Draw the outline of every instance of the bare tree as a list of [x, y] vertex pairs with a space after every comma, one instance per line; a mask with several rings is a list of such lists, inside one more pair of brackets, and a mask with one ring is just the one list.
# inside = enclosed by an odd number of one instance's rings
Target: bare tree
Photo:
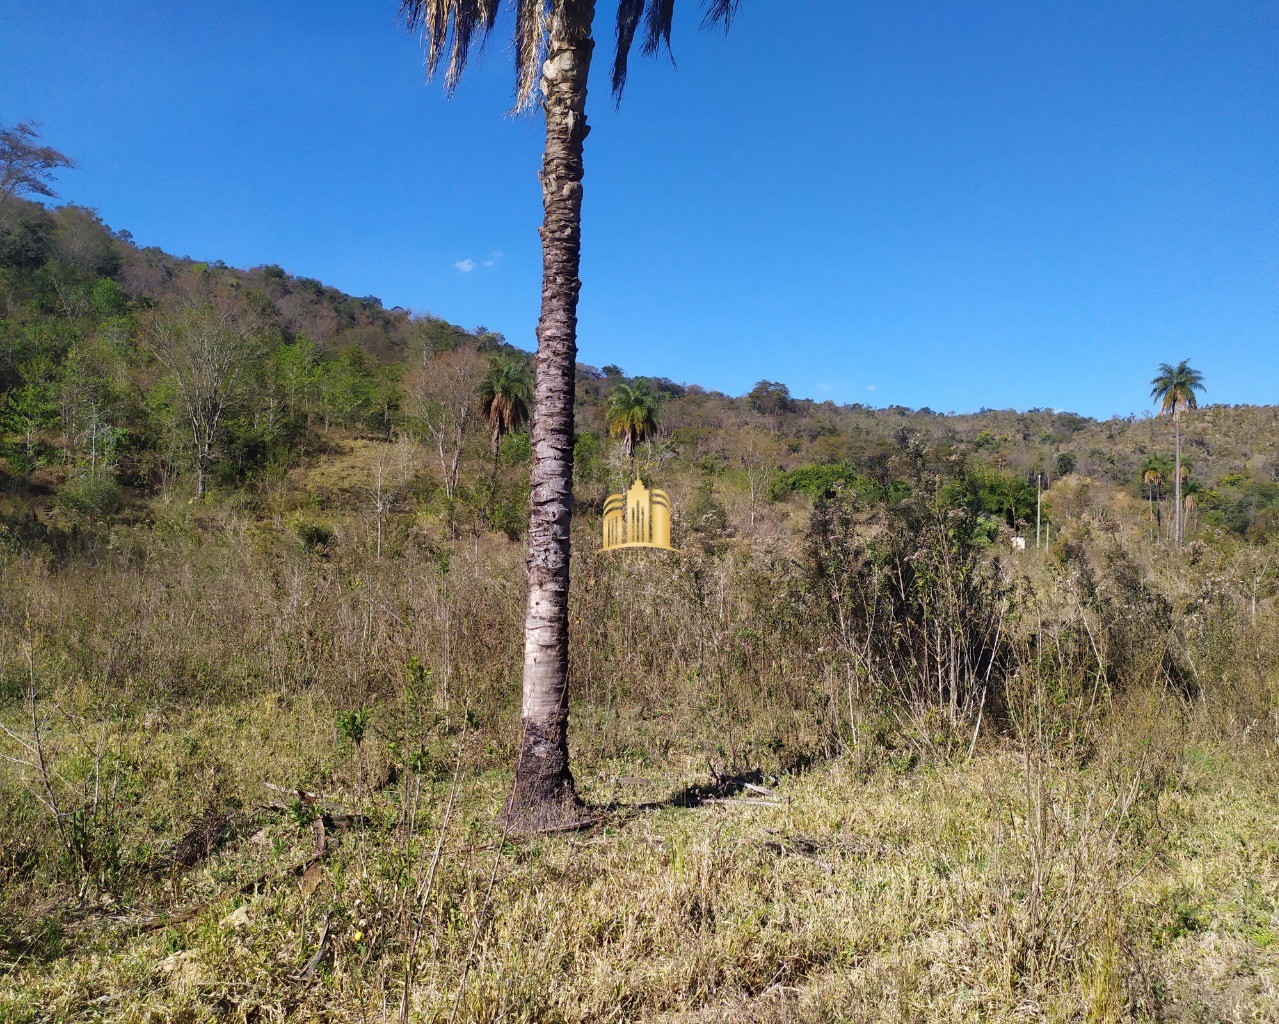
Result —
[[154, 318], [146, 327], [145, 344], [164, 369], [175, 391], [187, 428], [189, 447], [196, 468], [197, 496], [203, 498], [206, 492], [208, 471], [215, 460], [225, 413], [239, 396], [262, 349], [262, 327], [255, 317], [225, 300], [206, 300]]
[[433, 451], [438, 461], [446, 498], [451, 507], [457, 488], [461, 458], [467, 434], [479, 420], [479, 408], [476, 396], [476, 387], [483, 373], [484, 360], [469, 350], [456, 350], [424, 359], [411, 375], [405, 388], [408, 409], [420, 434]]
[[758, 426], [751, 426], [740, 432], [733, 457], [745, 477], [749, 498], [750, 528], [754, 530], [757, 508], [775, 477], [781, 459], [782, 447], [775, 433]]
[[1256, 620], [1259, 597], [1268, 589], [1268, 585], [1279, 579], [1279, 549], [1274, 546], [1266, 547], [1248, 545], [1241, 548], [1231, 561], [1231, 568], [1240, 582], [1249, 605], [1251, 619]]

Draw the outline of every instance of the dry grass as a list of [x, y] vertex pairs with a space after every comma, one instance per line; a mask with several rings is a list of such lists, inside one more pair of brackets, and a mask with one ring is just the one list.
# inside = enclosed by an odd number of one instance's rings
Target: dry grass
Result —
[[[1027, 561], [1016, 672], [976, 739], [972, 723], [902, 706], [851, 669], [811, 612], [794, 564], [735, 549], [687, 556], [664, 571], [594, 556], [586, 539], [577, 562], [574, 751], [583, 795], [612, 813], [594, 830], [512, 843], [494, 829], [516, 736], [521, 548], [489, 535], [445, 543], [407, 514], [388, 522], [383, 560], [375, 559], [367, 516], [313, 507], [335, 540], [317, 546], [284, 505], [273, 518], [172, 506], [150, 528], [114, 532], [95, 559], [54, 565], [27, 555], [7, 559], [0, 603], [0, 747], [23, 762], [0, 768], [0, 1019], [7, 1021], [315, 1020], [514, 1021], [1258, 1021], [1279, 1019], [1279, 811], [1274, 800], [1279, 707], [1273, 608], [1254, 621], [1236, 609], [1189, 603], [1194, 580], [1161, 585], [1159, 567], [1098, 559], [1064, 573]], [[1194, 674], [1179, 688], [1170, 677], [1155, 586], [1174, 596]], [[265, 787], [264, 782], [324, 795], [317, 805]]]
[[[776, 784], [773, 803], [752, 805], [749, 800], [632, 810], [590, 833], [504, 844], [492, 824], [505, 781], [499, 772], [468, 774], [446, 826], [448, 779], [414, 776], [373, 796], [347, 792], [369, 823], [329, 832], [331, 852], [300, 878], [292, 869], [315, 853], [315, 831], [296, 814], [250, 809], [272, 796], [260, 788], [264, 765], [286, 779], [350, 777], [355, 753], [335, 742], [325, 708], [303, 699], [285, 706], [268, 701], [186, 714], [146, 733], [122, 727], [114, 738], [143, 797], [124, 817], [122, 844], [153, 842], [177, 830], [165, 814], [221, 793], [239, 800], [252, 824], [196, 869], [135, 878], [118, 901], [94, 889], [51, 905], [13, 888], [6, 910], [10, 948], [0, 1005], [13, 1021], [240, 1019], [395, 1019], [408, 982], [410, 1020], [1266, 1020], [1279, 1013], [1279, 967], [1274, 909], [1279, 893], [1279, 816], [1271, 796], [1274, 777], [1244, 768], [1219, 751], [1192, 751], [1157, 793], [1144, 785], [1144, 765], [1065, 769], [1015, 750], [994, 750], [967, 763], [917, 771], [865, 770], [843, 759]], [[695, 764], [670, 765], [643, 788], [666, 795], [697, 775]], [[218, 782], [201, 781], [203, 757], [183, 754], [194, 738], [224, 760]], [[618, 787], [611, 777], [584, 777], [587, 795], [606, 801]], [[329, 948], [312, 976], [298, 980], [327, 927]], [[141, 927], [192, 908], [194, 917], [163, 929]]]

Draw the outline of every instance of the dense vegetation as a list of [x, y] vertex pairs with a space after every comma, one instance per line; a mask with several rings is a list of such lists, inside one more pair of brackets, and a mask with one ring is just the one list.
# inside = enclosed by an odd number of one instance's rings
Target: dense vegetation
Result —
[[[426, 1020], [1254, 1020], [1279, 1013], [1275, 761], [1279, 730], [1279, 409], [1207, 406], [1182, 415], [1186, 545], [1172, 540], [1172, 426], [1164, 418], [1092, 419], [1049, 410], [955, 415], [808, 402], [767, 380], [742, 397], [581, 367], [577, 412], [572, 751], [583, 796], [606, 813], [594, 831], [514, 842], [494, 824], [518, 735], [524, 529], [528, 516], [527, 354], [497, 335], [355, 298], [272, 266], [241, 270], [140, 249], [81, 207], [52, 208], [10, 197], [0, 207], [0, 562], [0, 809], [0, 1016], [17, 1021], [396, 1016]], [[641, 472], [673, 495], [676, 556], [599, 553], [598, 510], [631, 472], [630, 448]], [[1035, 549], [1037, 479], [1042, 483], [1041, 546]]]

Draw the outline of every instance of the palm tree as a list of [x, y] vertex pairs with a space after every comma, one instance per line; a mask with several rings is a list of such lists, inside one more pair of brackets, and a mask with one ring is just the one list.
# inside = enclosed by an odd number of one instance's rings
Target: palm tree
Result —
[[[517, 108], [528, 109], [539, 83], [546, 130], [541, 179], [544, 213], [542, 229], [543, 276], [534, 395], [527, 599], [521, 740], [513, 783], [502, 812], [507, 827], [518, 831], [570, 823], [582, 815], [568, 758], [568, 612], [577, 311], [580, 261], [583, 147], [588, 131], [585, 109], [596, 0], [511, 0], [515, 10], [514, 46]], [[494, 27], [503, 0], [400, 0], [401, 18], [410, 29], [422, 31], [429, 75], [444, 65], [446, 90], [455, 88], [473, 45], [487, 37]], [[613, 94], [620, 100], [632, 45], [643, 20], [644, 52], [651, 55], [669, 47], [674, 0], [617, 0], [615, 57], [612, 72]], [[702, 0], [705, 25], [729, 25], [740, 0]]]
[[1152, 535], [1157, 536], [1161, 521], [1161, 515], [1156, 501], [1161, 499], [1161, 491], [1165, 476], [1165, 465], [1162, 457], [1155, 456], [1144, 460], [1141, 466], [1142, 476], [1142, 482], [1147, 486], [1151, 512], [1150, 519], [1152, 526]]
[[619, 383], [610, 394], [606, 408], [606, 420], [610, 435], [621, 438], [624, 454], [632, 461], [632, 476], [638, 478], [636, 448], [639, 442], [651, 436], [657, 430], [657, 414], [661, 398], [649, 382], [641, 380], [631, 384]]
[[1185, 524], [1197, 507], [1198, 501], [1197, 496], [1202, 490], [1197, 482], [1188, 482], [1186, 478], [1190, 475], [1184, 466], [1183, 468], [1183, 487], [1185, 494], [1182, 502], [1183, 506], [1183, 534]]
[[1182, 475], [1181, 471], [1180, 416], [1184, 409], [1197, 407], [1196, 391], [1203, 391], [1202, 373], [1190, 367], [1189, 360], [1183, 359], [1175, 366], [1165, 363], [1160, 364], [1157, 375], [1151, 382], [1152, 386], [1151, 398], [1160, 405], [1160, 413], [1171, 413], [1174, 421], [1175, 431], [1175, 459], [1174, 482], [1175, 486], [1174, 541], [1179, 544], [1183, 541], [1183, 520], [1181, 508]]
[[483, 415], [490, 430], [494, 480], [496, 475], [500, 445], [503, 437], [517, 430], [528, 421], [532, 402], [532, 377], [525, 361], [512, 357], [491, 359], [489, 368], [477, 389]]

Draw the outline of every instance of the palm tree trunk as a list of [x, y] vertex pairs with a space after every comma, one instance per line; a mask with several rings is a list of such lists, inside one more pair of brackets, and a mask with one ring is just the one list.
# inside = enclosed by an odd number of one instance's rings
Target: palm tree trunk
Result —
[[1182, 542], [1181, 475], [1180, 444], [1180, 408], [1174, 410], [1175, 438], [1175, 469], [1174, 474], [1175, 496], [1174, 523], [1174, 540], [1179, 546]]
[[549, 29], [548, 49], [542, 80], [547, 135], [541, 176], [544, 203], [542, 308], [539, 321], [533, 420], [531, 430], [532, 458], [522, 732], [514, 779], [502, 813], [508, 829], [526, 831], [568, 822], [582, 813], [570, 768], [567, 744], [568, 700], [568, 611], [573, 460], [573, 419], [584, 139], [588, 132], [585, 113], [588, 73], [594, 43], [590, 35], [596, 0], [570, 0], [556, 5]]

